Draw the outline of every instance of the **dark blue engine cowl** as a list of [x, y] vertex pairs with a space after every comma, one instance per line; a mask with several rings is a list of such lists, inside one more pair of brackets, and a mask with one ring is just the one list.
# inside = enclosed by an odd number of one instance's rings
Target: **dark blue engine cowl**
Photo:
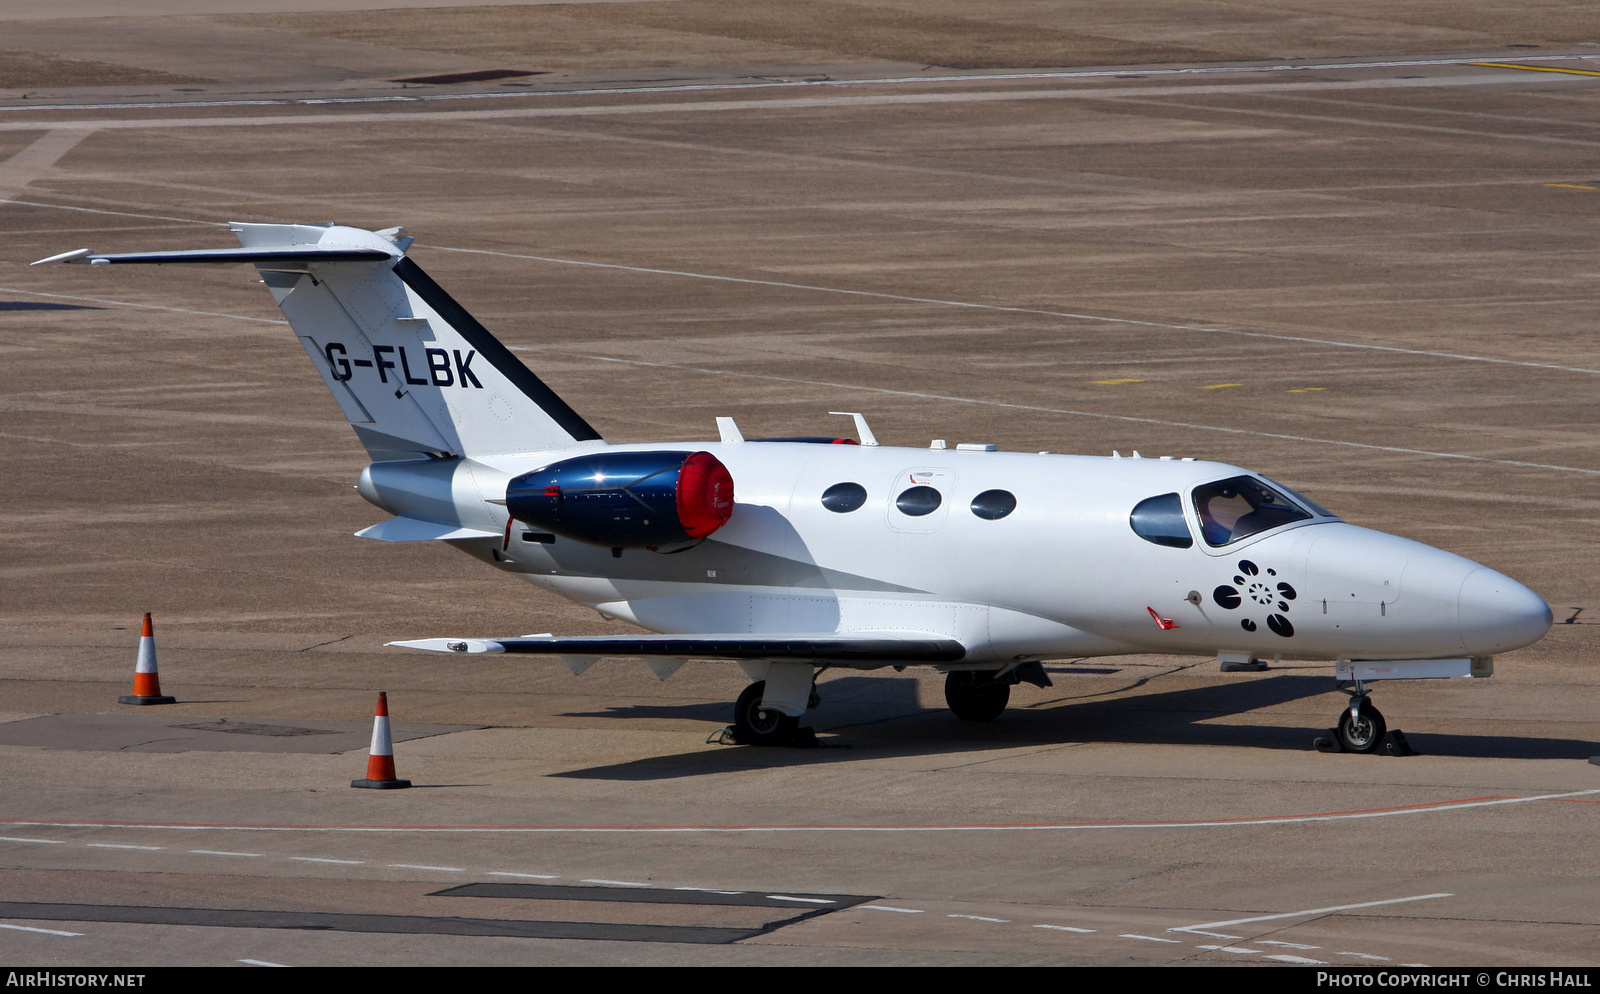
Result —
[[732, 478], [725, 466], [708, 452], [668, 451], [598, 452], [566, 459], [513, 478], [507, 486], [506, 505], [512, 518], [555, 534], [594, 545], [616, 548], [656, 548], [705, 537], [721, 527], [731, 515], [734, 503]]

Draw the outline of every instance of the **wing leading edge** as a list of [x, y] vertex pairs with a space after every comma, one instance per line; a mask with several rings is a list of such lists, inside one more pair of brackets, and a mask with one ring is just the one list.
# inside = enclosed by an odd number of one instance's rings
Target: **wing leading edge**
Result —
[[393, 646], [433, 651], [463, 653], [514, 653], [578, 657], [661, 657], [823, 663], [870, 662], [920, 664], [957, 662], [966, 656], [966, 647], [956, 640], [913, 634], [902, 636], [855, 636], [710, 634], [686, 636], [675, 635], [564, 637], [544, 636], [492, 639], [458, 639], [440, 638], [391, 642]]

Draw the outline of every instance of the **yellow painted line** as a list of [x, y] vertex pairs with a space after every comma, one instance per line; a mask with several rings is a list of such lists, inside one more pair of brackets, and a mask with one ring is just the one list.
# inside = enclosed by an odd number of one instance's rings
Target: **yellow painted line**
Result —
[[1522, 64], [1490, 62], [1473, 62], [1468, 64], [1473, 66], [1503, 68], [1530, 71], [1550, 72], [1591, 76], [1600, 76], [1600, 71], [1528, 65]]
[[1321, 387], [1313, 387], [1309, 388], [1291, 388], [1286, 392], [1295, 393], [1312, 392], [1325, 390], [1327, 388]]
[[1143, 379], [1125, 378], [1119, 378], [1117, 379], [1111, 379], [1091, 381], [1091, 383], [1105, 385], [1116, 385], [1147, 382]]
[[1600, 189], [1600, 187], [1585, 185], [1557, 183], [1547, 183], [1543, 186], [1550, 187], [1565, 188], [1587, 190], [1593, 190]]
[[1243, 384], [1235, 383], [1224, 383], [1204, 386], [1201, 389], [1212, 390], [1229, 388], [1241, 386]]

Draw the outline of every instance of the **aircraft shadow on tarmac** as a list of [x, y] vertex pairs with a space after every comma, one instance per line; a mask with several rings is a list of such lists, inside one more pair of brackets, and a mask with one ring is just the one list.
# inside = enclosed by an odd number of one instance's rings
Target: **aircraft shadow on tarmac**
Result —
[[[1268, 748], [1307, 752], [1335, 721], [1339, 704], [1330, 697], [1328, 713], [1303, 725], [1209, 723], [1216, 719], [1329, 695], [1329, 677], [1284, 673], [1240, 683], [1063, 703], [1073, 692], [1070, 678], [1043, 692], [1023, 687], [1013, 695], [1013, 705], [994, 723], [964, 723], [944, 709], [922, 706], [913, 681], [847, 676], [818, 684], [823, 707], [806, 721], [826, 736], [820, 748], [715, 748], [551, 775], [578, 779], [653, 780], [723, 773], [731, 769], [799, 765], [1033, 745], [1100, 742]], [[1407, 737], [1418, 754], [1477, 758], [1586, 759], [1600, 751], [1600, 744], [1586, 740], [1508, 736], [1417, 733]], [[624, 718], [674, 718], [701, 721], [731, 721], [731, 707], [724, 704], [623, 706], [581, 716]], [[1390, 726], [1403, 729], [1403, 716], [1395, 715]], [[1378, 757], [1348, 756], [1347, 760], [1378, 761]], [[1029, 700], [1042, 697], [1042, 706], [1029, 708]]]

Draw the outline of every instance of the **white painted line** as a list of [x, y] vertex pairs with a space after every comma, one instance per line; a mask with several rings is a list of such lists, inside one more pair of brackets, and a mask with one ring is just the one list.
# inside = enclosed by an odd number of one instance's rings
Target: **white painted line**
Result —
[[287, 321], [280, 319], [272, 319], [218, 312], [213, 312], [168, 306], [156, 305], [76, 295], [59, 294], [19, 288], [0, 287], [0, 292], [17, 293], [51, 299], [68, 300], [146, 310], [191, 314], [201, 316], [225, 318], [232, 320], [287, 326]]
[[925, 913], [920, 909], [912, 909], [880, 905], [863, 905], [859, 906], [862, 910], [874, 910], [887, 912], [915, 914]]
[[1262, 953], [1262, 950], [1233, 946], [1204, 945], [1200, 945], [1196, 948], [1207, 950], [1241, 954], [1258, 955]]
[[16, 925], [6, 924], [0, 924], [0, 929], [19, 931], [34, 933], [47, 934], [70, 937], [75, 937], [83, 935], [82, 933]]
[[[740, 97], [636, 103], [605, 102], [563, 106], [415, 109], [415, 101], [396, 96], [366, 98], [365, 103], [410, 104], [405, 109], [287, 115], [279, 113], [176, 117], [96, 118], [0, 121], [0, 131], [176, 129], [187, 128], [289, 127], [430, 122], [461, 124], [501, 120], [730, 112], [768, 115], [777, 110], [806, 110], [834, 107], [855, 108], [1030, 101], [1063, 101], [1231, 93], [1246, 87], [1252, 93], [1304, 90], [1328, 91], [1424, 87], [1500, 86], [1528, 81], [1502, 75], [1459, 74], [1449, 77], [1426, 77], [1405, 81], [1382, 79], [1330, 81], [1236, 82], [1229, 83], [1128, 86], [1059, 87], [1050, 89], [966, 89], [954, 92], [888, 93], [787, 97]], [[1581, 76], [1540, 79], [1542, 86], [1578, 86], [1588, 82]], [[1485, 138], [1552, 140], [1543, 136], [1485, 132]], [[114, 105], [116, 109], [135, 108], [139, 105]], [[1588, 144], [1577, 140], [1566, 140], [1570, 144]], [[304, 106], [318, 101], [297, 101]]]
[[43, 844], [65, 844], [65, 840], [57, 840], [33, 838], [21, 837], [0, 837], [0, 842], [36, 843]]
[[1390, 962], [1389, 958], [1381, 956], [1356, 952], [1341, 951], [1334, 955], [1344, 956], [1371, 961], [1377, 961]]
[[1395, 346], [1249, 331], [1224, 327], [1175, 323], [1014, 305], [993, 304], [751, 278], [524, 254], [493, 250], [440, 246], [428, 246], [435, 251], [491, 256], [563, 265], [605, 269], [833, 294], [992, 312], [1021, 314], [1188, 332], [1224, 335], [1339, 348], [1381, 352], [1600, 375], [1600, 369], [1452, 352], [1411, 349]]
[[289, 860], [328, 864], [349, 865], [363, 865], [366, 861], [356, 860], [345, 860], [328, 858], [306, 857], [301, 856], [297, 857], [289, 857]]
[[946, 916], [955, 919], [961, 919], [979, 921], [994, 923], [1009, 923], [1009, 920], [1005, 920], [996, 918], [965, 914], [950, 914]]
[[579, 882], [594, 884], [624, 887], [647, 888], [652, 886], [652, 884], [627, 881], [622, 881], [602, 879], [584, 879]]
[[[1200, 423], [1171, 421], [1161, 419], [949, 395], [776, 375], [733, 371], [671, 363], [624, 359], [583, 353], [512, 347], [512, 352], [547, 351], [555, 354], [604, 362], [678, 370], [735, 378], [791, 383], [886, 395], [992, 407], [1001, 409], [1053, 414], [1280, 440], [1457, 460], [1600, 476], [1600, 469], [1594, 469], [1376, 444], [1355, 441], [1296, 435]], [[1570, 372], [1600, 372], [1573, 367]]]
[[1275, 940], [1259, 939], [1254, 941], [1261, 945], [1267, 945], [1304, 950], [1314, 950], [1321, 947], [1313, 945]]
[[1243, 937], [1216, 932], [1204, 931], [1197, 929], [1184, 929], [1188, 933], [1227, 940], [1237, 940]]
[[1196, 932], [1201, 929], [1231, 926], [1242, 924], [1291, 918], [1314, 916], [1352, 910], [1452, 897], [1450, 893], [1436, 893], [1376, 901], [1336, 906], [1292, 912], [1199, 924], [1193, 926], [1170, 928], [1168, 932]]
[[1036, 924], [1032, 927], [1043, 929], [1062, 931], [1077, 933], [1088, 934], [1096, 932], [1096, 930], [1069, 926], [1050, 924]]
[[770, 894], [766, 895], [767, 899], [818, 904], [834, 904], [838, 902], [828, 899], [799, 897], [783, 895], [774, 895]]
[[[45, 828], [139, 829], [149, 831], [336, 834], [511, 835], [565, 834], [570, 835], [632, 835], [837, 834], [982, 833], [1157, 830], [1224, 828], [1332, 822], [1427, 815], [1598, 795], [1600, 787], [1586, 790], [1508, 798], [1420, 804], [1375, 810], [1201, 821], [1012, 824], [893, 825], [645, 826], [396, 826], [238, 825], [214, 823], [164, 823], [69, 821], [12, 818], [2, 822], [16, 827]], [[1239, 923], [1318, 913], [1313, 911], [1240, 919]], [[1179, 931], [1234, 924], [1226, 921], [1173, 929]]]
[[723, 890], [708, 888], [685, 886], [680, 886], [672, 889], [680, 891], [701, 892], [727, 896], [739, 895], [747, 892], [739, 891]]
[[1265, 956], [1264, 959], [1302, 965], [1328, 965], [1326, 962], [1308, 958], [1285, 954], [1274, 954]]
[[409, 864], [388, 864], [388, 868], [399, 868], [446, 872], [466, 872], [463, 868], [440, 866]]
[[1138, 934], [1123, 934], [1118, 937], [1122, 938], [1157, 942], [1166, 943], [1179, 944], [1179, 940], [1168, 939], [1142, 935]]
[[1587, 61], [1597, 57], [1586, 55], [1533, 55], [1516, 53], [1462, 58], [1292, 64], [1166, 68], [1131, 67], [1111, 69], [884, 77], [858, 77], [835, 79], [771, 80], [731, 83], [694, 83], [564, 89], [425, 94], [394, 94], [322, 98], [275, 98], [83, 104], [46, 104], [0, 108], [0, 112], [18, 112], [227, 107], [282, 107], [387, 103], [409, 104], [467, 100], [544, 99], [580, 96], [598, 96], [804, 88], [828, 88], [947, 83], [979, 83], [1015, 81], [1161, 77], [1230, 74], [1301, 73], [1381, 68], [1472, 67], [1477, 63], [1514, 61], [1518, 62]]
[[237, 857], [260, 858], [263, 854], [258, 853], [227, 851], [203, 850], [189, 850], [191, 854], [211, 855], [216, 856]]
[[126, 850], [155, 851], [163, 851], [165, 847], [148, 846], [124, 844], [94, 843], [89, 843], [86, 847]]
[[241, 959], [236, 962], [248, 965], [267, 967], [284, 967], [287, 965], [273, 962], [250, 959]]
[[559, 879], [558, 875], [537, 874], [508, 871], [487, 871], [487, 875], [518, 878], [539, 879]]

